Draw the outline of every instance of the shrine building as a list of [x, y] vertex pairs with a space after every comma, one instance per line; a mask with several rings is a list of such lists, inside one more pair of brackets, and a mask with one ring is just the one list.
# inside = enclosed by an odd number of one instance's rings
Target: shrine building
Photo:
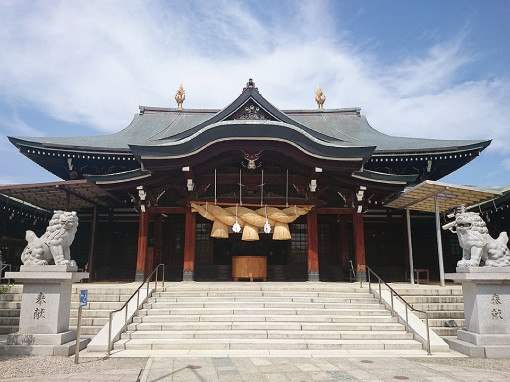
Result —
[[[389, 136], [372, 128], [359, 108], [324, 109], [325, 96], [318, 87], [316, 94], [317, 109], [309, 110], [281, 110], [265, 99], [251, 78], [236, 99], [222, 110], [186, 109], [182, 86], [176, 96], [177, 108], [141, 106], [128, 127], [114, 134], [82, 137], [8, 137], [21, 153], [62, 180], [58, 182], [0, 187], [0, 215], [3, 231], [0, 241], [5, 260], [15, 264], [24, 246], [25, 229], [33, 229], [38, 236], [43, 233], [53, 210], [76, 210], [81, 221], [70, 253], [81, 268], [87, 268], [93, 280], [142, 280], [160, 263], [165, 264], [166, 278], [170, 280], [232, 280], [232, 261], [263, 257], [267, 280], [311, 281], [336, 281], [349, 279], [350, 270], [366, 263], [388, 280], [402, 280], [408, 263], [405, 218], [401, 211], [384, 207], [406, 188], [427, 180], [438, 180], [473, 160], [490, 144], [490, 140], [442, 140]], [[432, 279], [437, 266], [434, 215], [425, 213], [412, 213], [415, 266], [430, 269]], [[452, 271], [461, 256], [448, 236], [444, 236], [445, 268]]]

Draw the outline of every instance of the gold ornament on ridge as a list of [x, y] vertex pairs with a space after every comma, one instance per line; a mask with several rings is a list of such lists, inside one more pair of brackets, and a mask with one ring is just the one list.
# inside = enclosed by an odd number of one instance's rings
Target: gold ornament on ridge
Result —
[[319, 85], [316, 91], [316, 95], [315, 99], [318, 105], [318, 111], [324, 111], [324, 110], [323, 106], [326, 99], [326, 98]]
[[175, 99], [177, 103], [177, 110], [181, 110], [184, 108], [182, 107], [184, 100], [185, 102], [185, 92], [181, 83], [179, 87], [175, 96]]

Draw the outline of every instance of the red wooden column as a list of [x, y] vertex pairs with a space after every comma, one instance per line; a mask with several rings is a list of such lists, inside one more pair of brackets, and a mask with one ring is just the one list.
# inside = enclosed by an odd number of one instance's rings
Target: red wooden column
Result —
[[319, 271], [318, 248], [318, 242], [317, 219], [317, 209], [312, 209], [307, 216], [307, 228], [308, 250], [308, 281], [319, 281]]
[[363, 219], [363, 215], [359, 213], [355, 213], [353, 216], [354, 233], [355, 255], [355, 261], [357, 270], [365, 271], [365, 267], [359, 268], [361, 264], [365, 264], [365, 247], [364, 232]]
[[185, 229], [185, 235], [184, 258], [183, 277], [183, 281], [193, 281], [194, 279], [195, 248], [196, 226], [196, 214], [191, 212], [191, 207], [186, 208]]
[[135, 277], [135, 281], [144, 281], [145, 277], [146, 259], [147, 253], [148, 235], [149, 213], [140, 211], [139, 227], [138, 246], [137, 259], [136, 272]]
[[348, 230], [347, 219], [345, 215], [339, 215], [339, 224], [340, 256], [342, 269], [347, 270], [345, 269], [350, 269], [349, 259], [350, 261], [349, 252], [349, 237]]

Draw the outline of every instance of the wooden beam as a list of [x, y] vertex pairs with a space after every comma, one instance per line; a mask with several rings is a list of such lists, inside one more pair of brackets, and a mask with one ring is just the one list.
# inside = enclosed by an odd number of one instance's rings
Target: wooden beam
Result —
[[186, 212], [186, 208], [178, 207], [149, 207], [148, 209], [147, 207], [147, 212], [152, 215], [153, 214], [185, 214]]
[[322, 215], [334, 214], [343, 215], [351, 215], [355, 213], [355, 209], [353, 208], [318, 208], [317, 210], [317, 214]]

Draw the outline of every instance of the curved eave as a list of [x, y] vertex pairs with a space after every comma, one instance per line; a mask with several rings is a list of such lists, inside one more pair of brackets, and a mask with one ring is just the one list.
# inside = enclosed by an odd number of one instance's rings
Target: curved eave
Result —
[[156, 159], [165, 159], [180, 158], [196, 154], [208, 147], [218, 142], [227, 141], [233, 142], [238, 141], [269, 141], [282, 142], [295, 147], [310, 156], [334, 160], [361, 160], [366, 161], [376, 149], [372, 146], [355, 146], [338, 142], [324, 142], [298, 127], [275, 121], [253, 121], [241, 123], [237, 121], [224, 121], [205, 128], [186, 138], [176, 141], [170, 141], [156, 145], [130, 145], [131, 150], [136, 157]]
[[362, 172], [357, 173], [353, 173], [352, 177], [362, 180], [370, 182], [383, 184], [390, 185], [401, 185], [405, 186], [415, 182], [419, 174], [404, 175], [400, 175], [390, 174], [372, 171], [364, 169]]
[[313, 130], [294, 120], [268, 102], [255, 88], [246, 88], [241, 95], [228, 106], [217, 114], [206, 121], [184, 132], [163, 139], [179, 140], [193, 135], [202, 129], [210, 125], [216, 124], [228, 118], [250, 99], [257, 104], [276, 120], [299, 128], [316, 137], [327, 142], [333, 141], [337, 141], [337, 139]]
[[482, 151], [489, 146], [492, 140], [483, 140], [481, 141], [474, 141], [473, 140], [471, 144], [467, 144], [455, 146], [446, 146], [442, 147], [426, 148], [416, 149], [410, 148], [395, 150], [380, 150], [376, 149], [373, 156], [375, 157], [384, 156], [398, 156], [433, 155], [437, 155], [452, 154], [475, 150]]
[[[109, 153], [117, 155], [130, 154], [129, 148], [107, 148], [86, 146], [74, 145], [67, 145], [47, 143], [37, 142], [26, 139], [23, 139], [15, 137], [8, 137], [9, 141], [19, 149], [23, 147], [35, 149], [40, 149], [56, 151], [75, 152], [80, 152], [94, 154], [107, 154]], [[79, 137], [76, 137], [76, 140], [79, 141]]]
[[118, 173], [103, 175], [90, 175], [84, 174], [84, 178], [98, 185], [105, 185], [123, 183], [141, 180], [148, 178], [152, 175], [147, 171], [139, 169], [128, 171]]

